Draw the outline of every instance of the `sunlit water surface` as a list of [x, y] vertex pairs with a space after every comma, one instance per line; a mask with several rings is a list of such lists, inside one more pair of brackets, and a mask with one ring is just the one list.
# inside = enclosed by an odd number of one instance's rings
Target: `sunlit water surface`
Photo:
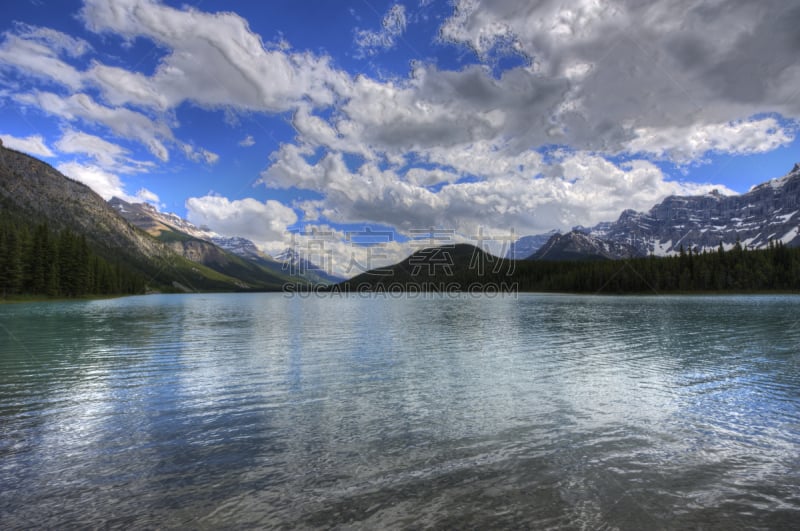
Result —
[[786, 296], [706, 297], [597, 297], [522, 295], [516, 297], [288, 298], [280, 294], [147, 296], [112, 300], [0, 305], [0, 529], [101, 527], [262, 528], [277, 527], [440, 528], [792, 528], [800, 522], [800, 298]]

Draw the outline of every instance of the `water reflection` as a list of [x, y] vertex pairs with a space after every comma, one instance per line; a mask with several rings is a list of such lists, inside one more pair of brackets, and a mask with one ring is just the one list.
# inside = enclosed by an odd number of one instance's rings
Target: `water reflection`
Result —
[[750, 525], [784, 526], [800, 515], [800, 472], [796, 463], [800, 436], [797, 300], [791, 297], [584, 297], [523, 295], [518, 298], [423, 298], [407, 300], [360, 298], [287, 299], [279, 295], [140, 296], [106, 301], [0, 306], [0, 483], [14, 487], [0, 493], [2, 528], [82, 526], [189, 527], [286, 525], [380, 527], [546, 526], [648, 528]]

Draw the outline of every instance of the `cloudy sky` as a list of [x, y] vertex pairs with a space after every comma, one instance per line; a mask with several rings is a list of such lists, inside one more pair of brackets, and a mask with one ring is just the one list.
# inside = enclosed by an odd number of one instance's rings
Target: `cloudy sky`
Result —
[[616, 219], [625, 207], [644, 211], [669, 194], [699, 194], [714, 189], [741, 194], [757, 183], [785, 174], [800, 157], [797, 129], [800, 104], [800, 4], [783, 0], [634, 1], [418, 0], [397, 3], [374, 0], [305, 0], [164, 2], [153, 0], [20, 0], [5, 6], [0, 44], [0, 135], [6, 145], [38, 156], [103, 195], [149, 202], [224, 234], [248, 236], [270, 253], [284, 248], [292, 230], [326, 235], [339, 271], [356, 256], [351, 250], [368, 229], [387, 235], [381, 259], [391, 261], [408, 252], [411, 239], [432, 227], [466, 241], [478, 235], [529, 234]]

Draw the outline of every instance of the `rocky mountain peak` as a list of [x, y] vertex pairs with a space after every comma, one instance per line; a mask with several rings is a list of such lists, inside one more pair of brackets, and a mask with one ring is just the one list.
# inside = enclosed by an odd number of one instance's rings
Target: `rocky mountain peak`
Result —
[[723, 195], [717, 190], [701, 196], [669, 196], [646, 212], [625, 211], [615, 223], [600, 223], [590, 230], [590, 234], [614, 241], [633, 245], [640, 253], [662, 255], [679, 254], [680, 247], [711, 250], [717, 248], [721, 242], [725, 248], [732, 247], [739, 239], [747, 248], [762, 248], [767, 246], [770, 240], [779, 240], [790, 246], [799, 245], [798, 228], [800, 224], [800, 164], [795, 164], [791, 172], [782, 177], [758, 185], [745, 194], [730, 196]]
[[554, 235], [535, 253], [528, 259], [557, 261], [562, 260], [586, 260], [631, 258], [645, 255], [641, 251], [630, 245], [625, 243], [606, 240], [578, 230], [574, 230], [568, 233]]
[[[616, 221], [599, 223], [591, 228], [576, 226], [573, 230], [596, 238], [633, 247], [639, 255], [655, 254], [660, 256], [679, 254], [681, 246], [699, 251], [717, 249], [721, 242], [725, 248], [732, 248], [738, 239], [743, 246], [752, 249], [763, 248], [769, 245], [770, 240], [779, 241], [788, 246], [800, 246], [800, 163], [796, 163], [788, 174], [756, 186], [744, 194], [728, 196], [714, 190], [704, 195], [686, 196], [668, 196], [645, 213], [628, 209], [622, 212]], [[540, 235], [522, 237], [517, 243], [536, 241], [541, 249], [545, 243], [552, 246], [551, 235]], [[574, 236], [570, 236], [570, 241], [578, 241]]]

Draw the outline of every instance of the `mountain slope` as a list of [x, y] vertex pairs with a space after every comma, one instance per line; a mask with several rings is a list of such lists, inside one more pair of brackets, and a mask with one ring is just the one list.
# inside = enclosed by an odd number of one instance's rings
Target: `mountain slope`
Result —
[[614, 260], [645, 256], [645, 254], [634, 247], [623, 243], [609, 240], [604, 240], [594, 236], [575, 231], [564, 234], [557, 234], [552, 237], [532, 255], [527, 259], [534, 260], [565, 261], [596, 260]]
[[147, 232], [175, 252], [188, 260], [205, 266], [224, 275], [237, 279], [241, 288], [262, 289], [278, 289], [288, 282], [297, 283], [297, 279], [278, 271], [266, 267], [225, 250], [211, 241], [215, 233], [201, 229], [173, 214], [163, 214], [147, 203], [130, 203], [115, 197], [108, 202], [118, 213], [132, 224]]
[[800, 246], [800, 164], [796, 164], [786, 176], [771, 180], [755, 187], [745, 194], [734, 196], [725, 196], [714, 192], [700, 196], [671, 196], [644, 213], [626, 209], [616, 222], [602, 223], [584, 231], [595, 237], [631, 245], [642, 253], [660, 255], [672, 255], [680, 253], [680, 249], [714, 250], [722, 243], [725, 249], [731, 249], [738, 239], [745, 248], [754, 249], [766, 248], [771, 240], [781, 242], [790, 247]]
[[139, 273], [147, 279], [148, 289], [167, 290], [216, 290], [227, 291], [245, 289], [252, 287], [240, 280], [188, 260], [121, 217], [107, 202], [85, 185], [66, 177], [47, 164], [32, 157], [0, 146], [0, 207], [5, 215], [29, 223], [46, 223], [52, 231], [68, 229], [84, 237], [92, 250], [109, 262]]
[[[285, 282], [315, 283], [328, 284], [339, 282], [343, 279], [330, 274], [292, 249], [288, 249], [274, 258], [260, 251], [251, 240], [241, 237], [223, 237], [207, 228], [199, 227], [173, 213], [162, 213], [148, 203], [130, 203], [115, 197], [108, 201], [123, 217], [136, 226], [169, 245], [174, 250], [188, 259], [208, 266], [216, 270], [254, 282], [266, 282], [273, 285], [276, 281]], [[265, 272], [274, 278], [262, 278]]]
[[85, 236], [89, 242], [102, 249], [130, 250], [124, 254], [140, 255], [150, 259], [156, 259], [168, 256], [166, 250], [151, 238], [137, 230], [116, 214], [102, 198], [85, 185], [67, 178], [45, 163], [22, 153], [0, 147], [0, 196], [5, 210], [13, 211], [41, 222], [48, 222], [54, 229], [67, 228]]

